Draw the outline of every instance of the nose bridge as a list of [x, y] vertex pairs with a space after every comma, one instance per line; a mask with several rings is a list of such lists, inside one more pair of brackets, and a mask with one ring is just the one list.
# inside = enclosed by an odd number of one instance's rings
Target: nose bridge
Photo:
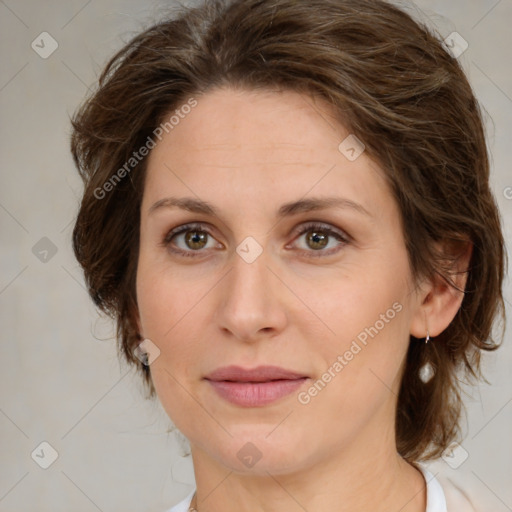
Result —
[[265, 301], [264, 298], [270, 299], [272, 286], [270, 282], [271, 273], [267, 266], [269, 253], [261, 251], [258, 255], [250, 241], [241, 243], [237, 249], [237, 254], [233, 256], [233, 268], [228, 278], [230, 282], [229, 287], [231, 290], [230, 297], [237, 298], [252, 304], [253, 307], [262, 307]]
[[267, 266], [269, 262], [269, 254], [262, 248], [258, 250], [253, 241], [246, 240], [237, 246], [237, 252], [233, 256], [232, 268], [226, 277], [226, 281], [222, 287], [217, 316], [219, 327], [229, 330], [232, 334], [241, 339], [250, 340], [257, 336], [259, 331], [278, 330], [283, 328], [286, 315], [278, 295], [276, 279]]

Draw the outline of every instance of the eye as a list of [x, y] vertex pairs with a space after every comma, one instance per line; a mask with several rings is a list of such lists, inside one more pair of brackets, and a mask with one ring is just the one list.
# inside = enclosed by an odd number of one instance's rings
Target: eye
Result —
[[[207, 230], [203, 224], [187, 224], [178, 227], [172, 230], [167, 234], [162, 242], [163, 246], [173, 253], [187, 257], [198, 257], [206, 249], [223, 248], [222, 244], [216, 244], [212, 234]], [[301, 226], [294, 240], [300, 240], [302, 236], [306, 235], [304, 240], [306, 245], [299, 249], [303, 253], [308, 257], [328, 256], [337, 252], [350, 241], [350, 237], [343, 232], [335, 229], [328, 225], [316, 222], [311, 222]]]
[[337, 252], [351, 240], [348, 235], [328, 225], [312, 222], [302, 226], [296, 239], [299, 240], [305, 235], [304, 244], [301, 250], [309, 257], [315, 257], [332, 255]]
[[210, 232], [201, 224], [186, 224], [170, 231], [165, 237], [162, 244], [172, 252], [188, 257], [194, 257], [199, 256], [203, 249], [211, 249], [219, 246], [214, 243], [214, 239]]

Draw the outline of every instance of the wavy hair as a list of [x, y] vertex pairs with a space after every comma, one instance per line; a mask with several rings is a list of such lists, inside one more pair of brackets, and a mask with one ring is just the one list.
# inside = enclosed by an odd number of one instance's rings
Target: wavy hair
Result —
[[[395, 417], [397, 451], [410, 462], [436, 457], [459, 435], [462, 404], [459, 376], [480, 377], [480, 354], [498, 348], [491, 331], [497, 316], [504, 318], [502, 285], [505, 269], [504, 242], [497, 207], [489, 186], [489, 162], [481, 111], [459, 62], [445, 48], [438, 34], [397, 7], [383, 0], [208, 0], [164, 19], [131, 39], [105, 66], [96, 89], [72, 117], [71, 151], [85, 187], [73, 233], [74, 251], [96, 306], [116, 320], [119, 355], [139, 370], [152, 398], [155, 394], [149, 367], [140, 363], [133, 350], [141, 340], [136, 323], [137, 303], [135, 283], [139, 245], [139, 220], [147, 158], [134, 161], [134, 151], [144, 146], [163, 120], [190, 98], [224, 86], [246, 90], [287, 90], [319, 96], [329, 103], [340, 123], [365, 143], [367, 154], [382, 166], [399, 208], [408, 255], [415, 277], [438, 275], [452, 285], [446, 255], [435, 252], [439, 242], [455, 247], [470, 240], [473, 247], [462, 306], [447, 329], [428, 345], [410, 340]], [[418, 370], [428, 360], [438, 369], [434, 378], [426, 384], [417, 379]]]

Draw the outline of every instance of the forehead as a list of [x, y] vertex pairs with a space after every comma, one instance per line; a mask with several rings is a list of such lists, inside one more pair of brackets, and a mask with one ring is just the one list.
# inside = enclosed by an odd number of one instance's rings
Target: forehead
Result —
[[149, 155], [145, 196], [150, 195], [152, 200], [158, 200], [167, 186], [174, 189], [172, 195], [179, 193], [224, 197], [234, 195], [261, 203], [262, 193], [270, 201], [274, 196], [286, 200], [293, 200], [314, 190], [315, 195], [339, 190], [344, 195], [355, 195], [366, 201], [378, 203], [377, 195], [387, 192], [382, 173], [377, 164], [363, 152], [356, 160], [350, 161], [338, 146], [351, 135], [343, 125], [335, 119], [333, 109], [324, 100], [290, 91], [242, 91], [225, 88], [216, 90], [195, 98], [198, 103], [180, 117], [179, 121], [162, 138]]
[[[197, 105], [180, 120], [179, 124], [172, 129], [172, 137], [166, 137], [159, 149], [164, 149], [167, 143], [185, 150], [192, 148], [205, 152], [230, 152], [234, 155], [237, 150], [242, 150], [246, 153], [261, 153], [262, 149], [278, 154], [293, 151], [299, 154], [333, 146], [346, 131], [339, 123], [335, 123], [330, 106], [320, 99], [290, 91], [252, 91], [224, 88], [217, 89], [197, 98]], [[303, 130], [308, 125], [310, 130]]]

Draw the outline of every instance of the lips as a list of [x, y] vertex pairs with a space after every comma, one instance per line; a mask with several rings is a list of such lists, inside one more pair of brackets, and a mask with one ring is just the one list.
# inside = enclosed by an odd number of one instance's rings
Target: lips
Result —
[[308, 380], [309, 376], [275, 366], [262, 366], [251, 369], [247, 369], [237, 366], [230, 366], [217, 369], [204, 378], [222, 398], [238, 406], [251, 407], [260, 407], [271, 403], [291, 393], [304, 384]]
[[301, 374], [275, 366], [262, 366], [251, 369], [247, 369], [237, 366], [231, 366], [227, 367], [223, 367], [215, 370], [206, 377], [207, 380], [216, 381], [252, 382], [266, 382], [274, 380], [294, 380], [307, 377], [307, 375]]

